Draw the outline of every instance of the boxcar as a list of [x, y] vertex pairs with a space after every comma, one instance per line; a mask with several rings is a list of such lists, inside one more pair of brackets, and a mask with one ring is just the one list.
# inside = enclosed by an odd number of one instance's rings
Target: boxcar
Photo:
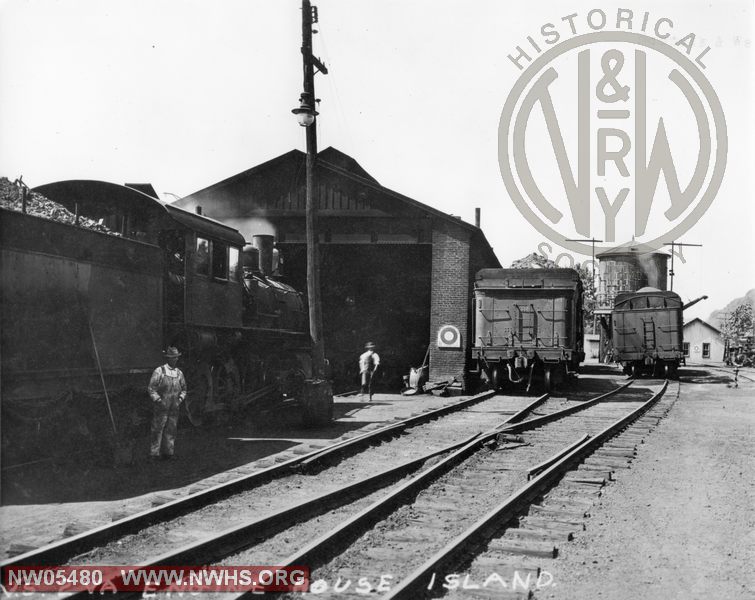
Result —
[[584, 359], [583, 344], [583, 290], [579, 275], [574, 269], [483, 269], [477, 273], [474, 286], [474, 318], [475, 338], [471, 354], [470, 372], [477, 374], [498, 390], [508, 384], [526, 384], [528, 390], [535, 380], [541, 380], [548, 391], [556, 384], [565, 380], [570, 372], [575, 372]]
[[679, 294], [647, 287], [634, 292], [621, 293], [616, 298], [612, 315], [612, 325], [613, 360], [621, 364], [625, 372], [636, 377], [645, 374], [675, 378], [683, 353], [683, 304]]

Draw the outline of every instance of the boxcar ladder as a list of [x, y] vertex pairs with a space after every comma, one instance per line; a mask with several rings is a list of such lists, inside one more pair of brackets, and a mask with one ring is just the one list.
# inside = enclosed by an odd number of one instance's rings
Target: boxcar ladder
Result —
[[643, 324], [644, 344], [647, 349], [655, 349], [656, 345], [655, 325], [653, 319], [648, 320], [650, 321], [643, 320]]

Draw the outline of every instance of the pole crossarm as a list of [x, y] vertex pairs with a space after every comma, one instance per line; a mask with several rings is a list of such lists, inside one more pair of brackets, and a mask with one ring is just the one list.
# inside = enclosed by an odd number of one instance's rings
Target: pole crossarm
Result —
[[[674, 273], [674, 269], [675, 247], [702, 247], [702, 244], [692, 243], [685, 243], [673, 241], [672, 242], [663, 243], [666, 245], [671, 246], [671, 266], [669, 271], [670, 281], [670, 291], [673, 291], [673, 286], [675, 271]], [[685, 263], [684, 259], [683, 254], [680, 253], [680, 257]]]

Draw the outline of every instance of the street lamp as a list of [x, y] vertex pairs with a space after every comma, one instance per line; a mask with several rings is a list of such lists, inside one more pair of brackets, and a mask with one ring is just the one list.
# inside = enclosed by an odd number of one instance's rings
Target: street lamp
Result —
[[308, 127], [314, 123], [315, 117], [319, 114], [313, 107], [308, 93], [302, 93], [300, 100], [300, 105], [298, 108], [294, 108], [291, 112], [297, 116], [297, 120], [300, 126], [304, 127]]

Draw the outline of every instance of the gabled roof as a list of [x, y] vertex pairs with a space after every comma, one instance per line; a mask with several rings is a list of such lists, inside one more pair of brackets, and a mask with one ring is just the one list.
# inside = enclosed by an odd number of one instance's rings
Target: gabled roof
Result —
[[721, 334], [721, 330], [698, 317], [687, 322], [683, 324], [685, 328], [691, 325], [697, 321], [699, 322], [703, 325], [713, 330], [719, 334]]
[[[332, 147], [328, 147], [318, 153], [316, 168], [336, 175], [343, 179], [377, 192], [405, 206], [470, 232], [486, 250], [497, 264], [498, 260], [481, 229], [454, 216], [434, 208], [381, 185], [353, 158]], [[274, 169], [287, 169], [295, 181], [303, 180], [306, 157], [305, 152], [295, 149], [188, 195], [172, 204], [179, 207], [189, 206], [206, 198], [227, 197], [227, 187], [250, 185], [254, 180], [261, 181]]]
[[331, 146], [318, 153], [318, 162], [327, 164], [331, 166], [353, 174], [361, 178], [369, 180], [377, 184], [378, 182], [365, 170], [361, 166], [356, 160]]

